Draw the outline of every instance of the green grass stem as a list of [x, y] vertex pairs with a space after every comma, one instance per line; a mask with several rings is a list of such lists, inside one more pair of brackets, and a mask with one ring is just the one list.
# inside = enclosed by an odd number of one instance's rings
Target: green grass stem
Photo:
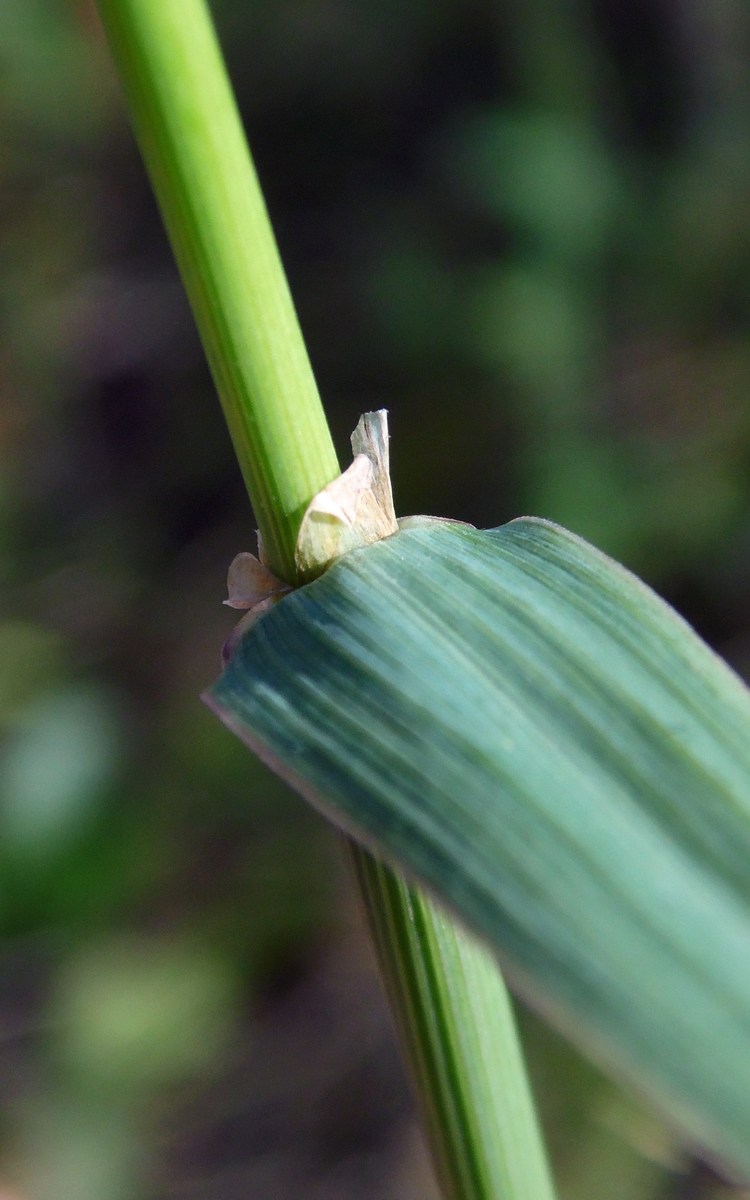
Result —
[[99, 8], [125, 91], [134, 127], [200, 332], [271, 567], [281, 577], [295, 584], [294, 546], [301, 518], [312, 496], [339, 474], [339, 467], [294, 308], [212, 22], [203, 0], [99, 0]]
[[421, 891], [414, 889], [368, 853], [353, 844], [352, 855], [380, 965], [409, 1061], [438, 1176], [445, 1196], [453, 1200], [553, 1200], [554, 1192], [525, 1070], [510, 998], [495, 959], [480, 943]]
[[[126, 94], [137, 135], [196, 318], [270, 562], [277, 575], [295, 583], [293, 551], [301, 517], [312, 496], [338, 473], [338, 464], [213, 27], [203, 0], [99, 0], [99, 7]], [[552, 1193], [504, 986], [494, 962], [427, 900], [356, 848], [357, 870], [383, 967], [413, 1066], [441, 1176], [451, 1200], [550, 1200]]]

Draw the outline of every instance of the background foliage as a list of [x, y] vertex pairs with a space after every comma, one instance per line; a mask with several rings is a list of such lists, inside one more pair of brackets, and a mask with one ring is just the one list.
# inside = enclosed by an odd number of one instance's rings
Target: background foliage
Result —
[[[220, 608], [225, 567], [236, 550], [253, 547], [253, 525], [194, 331], [135, 150], [92, 8], [84, 0], [5, 0], [0, 9], [0, 379], [0, 926], [0, 1195], [17, 1200], [115, 1200], [429, 1197], [432, 1189], [375, 976], [334, 837], [246, 754], [196, 701], [213, 676], [231, 617]], [[750, 228], [745, 211], [750, 177], [750, 15], [740, 0], [711, 4], [612, 0], [393, 5], [390, 0], [216, 1], [216, 14], [325, 402], [342, 450], [360, 411], [389, 407], [397, 509], [443, 513], [491, 527], [525, 511], [558, 519], [643, 573], [742, 671], [749, 672], [750, 500]], [[578, 1200], [712, 1200], [738, 1194], [674, 1146], [667, 1132], [524, 1014], [526, 1040], [563, 1195]]]

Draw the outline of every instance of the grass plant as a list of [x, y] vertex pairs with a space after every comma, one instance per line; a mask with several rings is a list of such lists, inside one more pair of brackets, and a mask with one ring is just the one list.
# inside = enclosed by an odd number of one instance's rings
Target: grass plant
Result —
[[[304, 512], [338, 475], [338, 466], [208, 12], [202, 0], [98, 0], [138, 135], [217, 385], [272, 571], [294, 589], [250, 627], [208, 700], [231, 729], [361, 845], [351, 850], [383, 970], [409, 1055], [443, 1187], [454, 1200], [547, 1200], [552, 1190], [508, 1002], [495, 959], [420, 889], [423, 884], [489, 942], [523, 993], [598, 1062], [651, 1099], [686, 1138], [739, 1177], [750, 1175], [750, 807], [750, 692], [678, 616], [635, 577], [576, 536], [542, 519], [525, 518], [488, 532], [454, 524], [418, 523], [304, 572], [303, 587], [294, 552]], [[323, 520], [355, 524], [369, 469], [365, 462], [347, 514], [338, 499]]]

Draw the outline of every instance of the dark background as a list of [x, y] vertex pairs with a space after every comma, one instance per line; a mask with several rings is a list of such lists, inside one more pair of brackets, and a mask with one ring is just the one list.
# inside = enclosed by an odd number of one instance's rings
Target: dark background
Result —
[[[435, 1195], [354, 895], [334, 835], [255, 763], [199, 704], [233, 617], [220, 605], [228, 560], [253, 544], [254, 527], [192, 323], [136, 151], [92, 6], [85, 0], [1, 0], [0, 46], [0, 1199], [10, 1200], [434, 1200]], [[747, 598], [750, 587], [750, 11], [743, 0], [429, 0], [218, 0], [214, 7], [326, 407], [345, 462], [348, 435], [364, 409], [389, 408], [397, 511], [444, 514], [492, 527], [525, 512], [558, 519], [645, 575], [742, 671], [750, 669]], [[683, 1153], [653, 1116], [611, 1087], [526, 1014], [520, 1016], [564, 1200], [705, 1200], [740, 1195]]]

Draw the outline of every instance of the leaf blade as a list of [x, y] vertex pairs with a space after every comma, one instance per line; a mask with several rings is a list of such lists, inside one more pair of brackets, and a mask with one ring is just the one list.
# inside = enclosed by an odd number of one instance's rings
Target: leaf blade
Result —
[[750, 910], [750, 698], [745, 688], [671, 610], [630, 574], [566, 531], [530, 518], [491, 531], [435, 526], [405, 531], [340, 561], [316, 583], [286, 599], [255, 627], [212, 692], [212, 704], [250, 743], [260, 744], [347, 826], [436, 891], [496, 946], [520, 989], [593, 1052], [651, 1095], [703, 1146], [750, 1173]]

